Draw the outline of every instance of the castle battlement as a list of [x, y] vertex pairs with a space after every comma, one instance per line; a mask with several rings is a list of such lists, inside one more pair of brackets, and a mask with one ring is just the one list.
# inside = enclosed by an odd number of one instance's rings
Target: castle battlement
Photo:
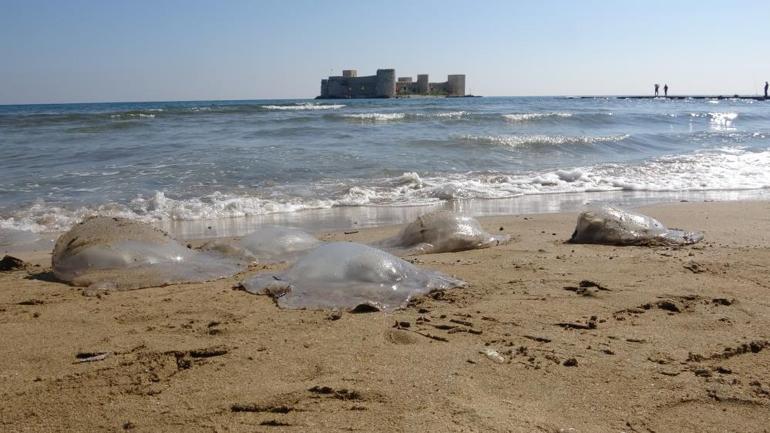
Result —
[[396, 77], [395, 69], [378, 69], [376, 75], [359, 77], [355, 69], [342, 70], [342, 76], [331, 76], [321, 81], [321, 94], [318, 99], [386, 98], [415, 95], [453, 96], [465, 96], [465, 74], [448, 75], [447, 81], [431, 83], [427, 74], [417, 75], [417, 80], [413, 81], [412, 77]]

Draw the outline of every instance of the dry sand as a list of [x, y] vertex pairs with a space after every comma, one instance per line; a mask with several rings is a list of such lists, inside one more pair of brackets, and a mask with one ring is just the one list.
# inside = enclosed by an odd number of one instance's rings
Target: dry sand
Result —
[[[513, 235], [511, 244], [484, 250], [418, 256], [418, 265], [463, 277], [470, 287], [422, 298], [395, 314], [372, 313], [331, 315], [327, 312], [279, 310], [269, 298], [232, 289], [239, 277], [219, 281], [116, 292], [97, 296], [50, 280], [50, 254], [21, 256], [31, 262], [27, 269], [0, 273], [0, 432], [80, 431], [182, 432], [445, 431], [470, 432], [770, 432], [770, 203], [766, 202], [664, 204], [642, 209], [670, 226], [705, 230], [705, 242], [686, 248], [618, 247], [564, 244], [575, 224], [575, 213], [484, 218], [485, 228]], [[322, 233], [321, 238], [367, 241], [395, 234], [397, 226], [350, 233]], [[110, 352], [94, 362], [76, 362], [78, 352]], [[486, 356], [484, 350], [495, 350], [499, 356]]]

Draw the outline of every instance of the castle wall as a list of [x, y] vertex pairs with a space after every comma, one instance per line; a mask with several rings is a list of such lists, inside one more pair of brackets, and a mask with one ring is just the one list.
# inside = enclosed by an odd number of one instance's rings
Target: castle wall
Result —
[[444, 94], [448, 93], [447, 86], [447, 82], [435, 82], [433, 83], [429, 83], [429, 94]]
[[334, 76], [322, 81], [322, 98], [342, 99], [357, 98], [388, 98], [396, 96], [395, 69], [382, 69], [377, 71], [377, 75], [360, 77], [354, 76], [356, 74], [351, 70], [346, 71], [348, 76]]
[[378, 69], [376, 75], [359, 77], [356, 70], [344, 70], [342, 76], [332, 76], [321, 81], [321, 98], [339, 99], [360, 98], [391, 98], [400, 95], [432, 95], [465, 96], [465, 75], [459, 74], [449, 75], [446, 82], [430, 83], [427, 73], [418, 75], [415, 83], [411, 77], [399, 77], [397, 82], [394, 69]]

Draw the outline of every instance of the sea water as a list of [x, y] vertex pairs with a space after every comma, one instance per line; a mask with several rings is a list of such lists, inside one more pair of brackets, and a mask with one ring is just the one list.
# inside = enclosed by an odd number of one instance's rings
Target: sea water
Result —
[[764, 199], [770, 184], [770, 101], [747, 100], [484, 97], [314, 101], [306, 100], [211, 101], [0, 106], [0, 230], [7, 234], [61, 232], [90, 214], [112, 215], [152, 222], [182, 237], [238, 236], [262, 224], [284, 224], [314, 228], [337, 228], [402, 223], [432, 208], [450, 208], [478, 215], [575, 210], [592, 201], [627, 205], [676, 200]]

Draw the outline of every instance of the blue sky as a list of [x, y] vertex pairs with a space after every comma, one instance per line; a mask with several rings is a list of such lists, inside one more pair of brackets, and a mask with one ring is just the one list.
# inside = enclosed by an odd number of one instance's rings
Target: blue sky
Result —
[[376, 1], [196, 1], [0, 0], [0, 104], [17, 103], [168, 100], [279, 98], [316, 97], [321, 78], [344, 68], [357, 68], [360, 74], [371, 74], [379, 67], [396, 68], [398, 76], [429, 72], [433, 81], [443, 80], [448, 73], [465, 73], [472, 93], [490, 95], [648, 94], [654, 82], [669, 83], [673, 93], [757, 93], [770, 74], [770, 1], [523, 1]]

